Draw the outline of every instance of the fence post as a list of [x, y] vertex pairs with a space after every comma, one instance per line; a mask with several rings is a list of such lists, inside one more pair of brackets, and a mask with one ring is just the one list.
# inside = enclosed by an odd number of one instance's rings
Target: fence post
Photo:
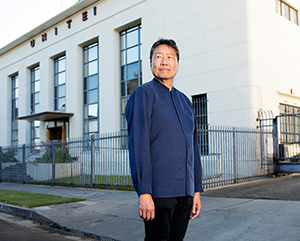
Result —
[[0, 184], [2, 181], [2, 146], [0, 146]]
[[53, 139], [51, 143], [52, 145], [52, 186], [56, 185], [55, 184], [55, 148], [54, 141]]
[[25, 159], [26, 151], [25, 144], [23, 144], [22, 147], [22, 161], [23, 165], [22, 172], [22, 184], [25, 184], [25, 180], [26, 166]]
[[273, 128], [272, 132], [273, 138], [273, 171], [274, 175], [277, 175], [279, 167], [278, 162], [277, 155], [278, 157], [278, 126], [277, 117], [273, 119], [273, 123], [272, 124]]
[[263, 166], [264, 163], [265, 165], [264, 156], [264, 138], [262, 128], [262, 123], [261, 125], [262, 120], [259, 120], [260, 126], [259, 125], [260, 131], [260, 148], [261, 154], [260, 152], [261, 156], [261, 169]]
[[93, 188], [95, 184], [95, 135], [92, 135], [91, 138], [91, 188]]
[[238, 182], [237, 181], [236, 172], [236, 129], [234, 126], [233, 131], [233, 165], [234, 179], [234, 183]]

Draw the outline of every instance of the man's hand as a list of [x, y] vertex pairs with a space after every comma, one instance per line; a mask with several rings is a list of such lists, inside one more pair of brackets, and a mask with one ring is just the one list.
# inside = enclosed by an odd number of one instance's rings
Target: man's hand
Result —
[[154, 219], [155, 217], [155, 208], [153, 200], [151, 195], [149, 194], [141, 194], [139, 198], [139, 216], [146, 221], [150, 221]]
[[201, 208], [202, 208], [200, 197], [200, 192], [196, 192], [194, 196], [193, 203], [192, 211], [190, 216], [190, 220], [192, 220], [199, 216]]

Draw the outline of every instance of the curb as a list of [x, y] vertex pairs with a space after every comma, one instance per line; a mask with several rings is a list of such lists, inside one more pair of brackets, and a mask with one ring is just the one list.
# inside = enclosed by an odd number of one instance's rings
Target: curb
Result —
[[54, 222], [47, 216], [37, 211], [26, 208], [8, 204], [0, 203], [0, 212], [6, 213], [9, 214], [20, 217], [25, 219], [34, 221], [46, 226], [50, 227], [50, 228], [59, 230], [72, 234], [79, 236], [90, 238], [97, 240], [104, 241], [120, 241], [109, 237], [100, 236], [82, 231], [62, 226], [59, 224]]

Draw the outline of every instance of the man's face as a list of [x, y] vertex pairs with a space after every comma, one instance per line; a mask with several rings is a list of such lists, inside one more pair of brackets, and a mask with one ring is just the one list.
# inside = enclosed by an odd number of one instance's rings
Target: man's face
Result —
[[153, 75], [156, 79], [164, 81], [164, 80], [168, 80], [172, 79], [173, 80], [178, 71], [179, 63], [175, 50], [171, 47], [167, 45], [163, 44], [158, 46], [154, 49], [152, 57], [152, 61], [150, 61], [150, 67]]

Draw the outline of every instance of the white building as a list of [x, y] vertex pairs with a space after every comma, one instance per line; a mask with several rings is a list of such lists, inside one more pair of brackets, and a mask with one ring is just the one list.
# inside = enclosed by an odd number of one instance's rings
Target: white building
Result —
[[96, 133], [106, 133], [126, 129], [124, 110], [126, 99], [139, 84], [153, 79], [149, 67], [149, 51], [152, 44], [159, 38], [171, 38], [177, 41], [181, 55], [179, 72], [174, 85], [186, 94], [201, 109], [196, 113], [201, 115], [198, 119], [199, 124], [222, 125], [249, 127], [255, 127], [258, 111], [267, 111], [276, 115], [293, 110], [298, 111], [300, 100], [300, 37], [299, 18], [300, 0], [280, 1], [276, 0], [120, 0], [83, 0], [12, 42], [0, 50], [0, 111], [2, 115], [0, 133], [0, 147], [26, 143], [36, 143], [50, 139], [61, 139], [85, 136]]

